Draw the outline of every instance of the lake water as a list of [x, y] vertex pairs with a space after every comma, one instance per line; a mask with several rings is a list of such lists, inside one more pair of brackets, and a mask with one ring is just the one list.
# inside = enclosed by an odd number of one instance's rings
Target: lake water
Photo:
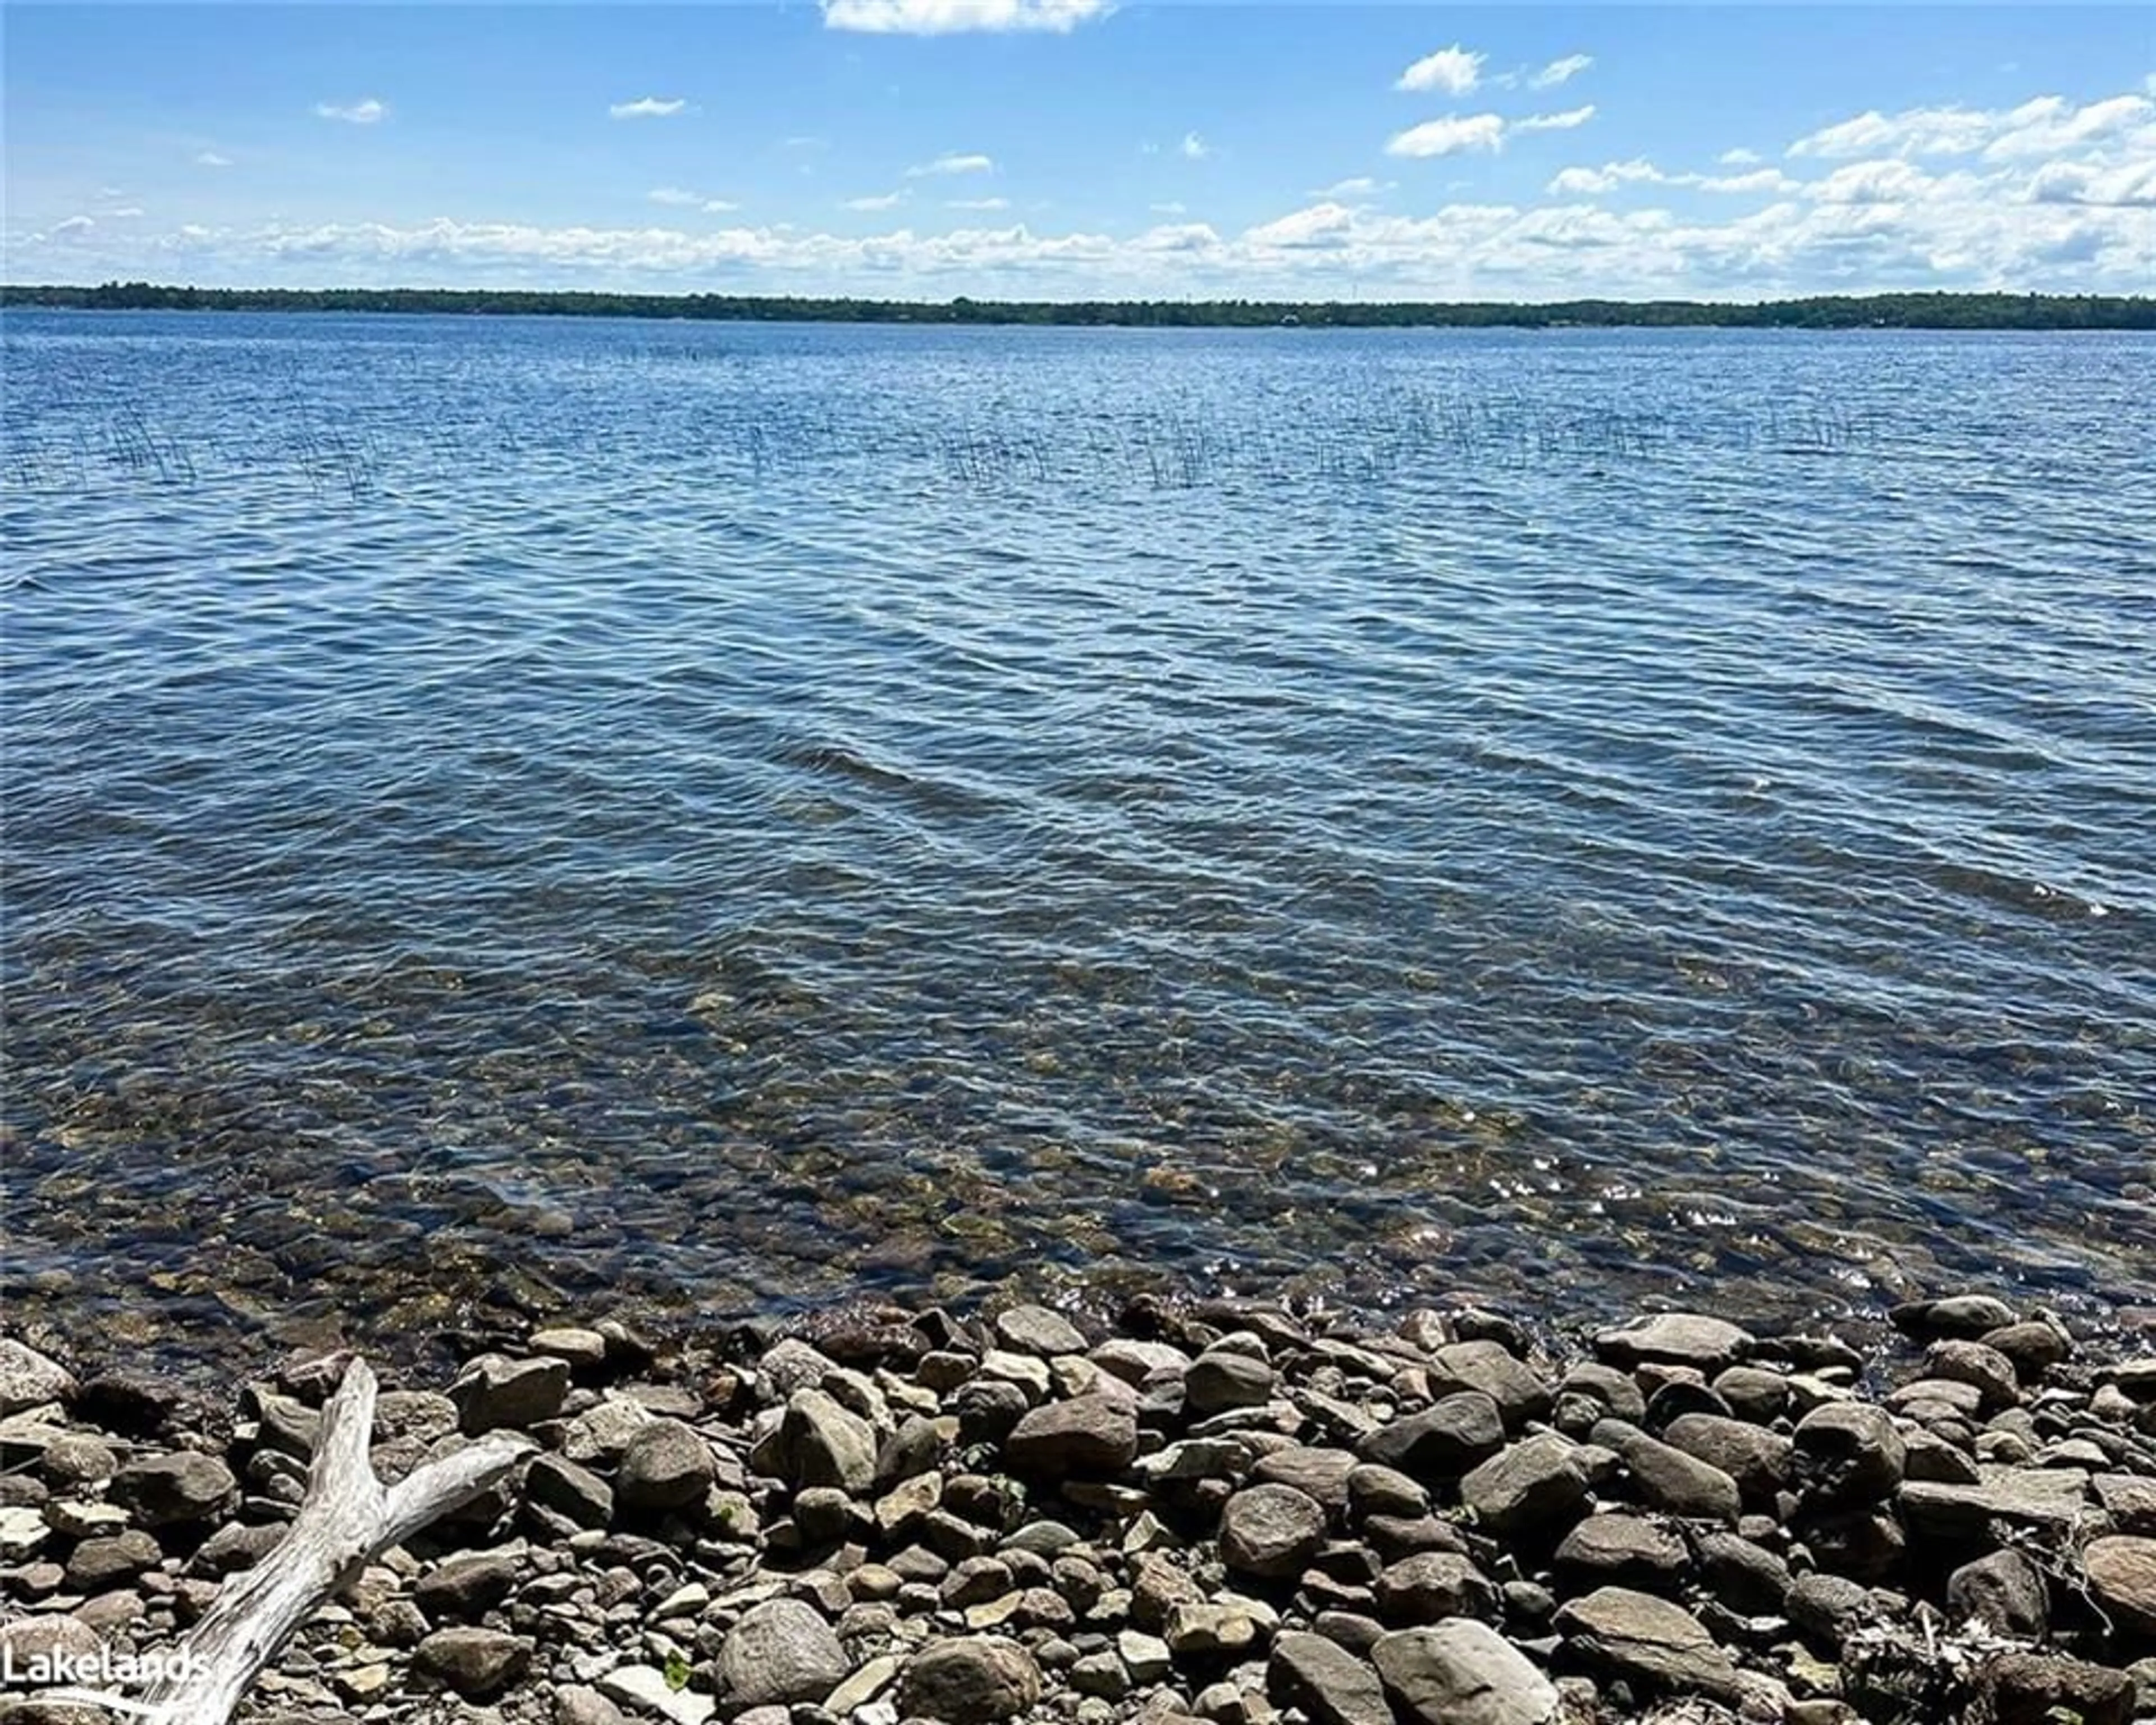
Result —
[[888, 1289], [960, 1297], [999, 1282], [1296, 1289], [1372, 1306], [1463, 1289], [1526, 1312], [1589, 1317], [1666, 1296], [1764, 1316], [1871, 1308], [1915, 1289], [1986, 1285], [2083, 1308], [2156, 1298], [2156, 348], [2148, 336], [870, 329], [524, 320], [23, 314], [5, 320], [6, 1295], [65, 1321], [141, 1336], [321, 1318], [389, 1331], [555, 1297], [773, 1312]]

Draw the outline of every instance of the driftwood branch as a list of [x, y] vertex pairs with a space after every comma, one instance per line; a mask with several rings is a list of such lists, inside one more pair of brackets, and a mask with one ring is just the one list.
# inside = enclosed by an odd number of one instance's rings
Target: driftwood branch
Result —
[[140, 1704], [159, 1725], [224, 1725], [257, 1675], [321, 1604], [369, 1560], [497, 1483], [533, 1446], [523, 1437], [495, 1433], [418, 1469], [394, 1487], [384, 1488], [373, 1471], [369, 1455], [377, 1384], [366, 1362], [354, 1358], [323, 1414], [303, 1502], [286, 1537], [259, 1564], [227, 1579], [211, 1608], [176, 1650], [175, 1672], [148, 1686]]

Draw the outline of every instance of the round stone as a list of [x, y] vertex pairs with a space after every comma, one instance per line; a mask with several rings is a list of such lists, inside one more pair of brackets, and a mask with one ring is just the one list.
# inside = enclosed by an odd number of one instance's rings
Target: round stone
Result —
[[1308, 1494], [1291, 1486], [1263, 1483], [1235, 1493], [1223, 1508], [1219, 1535], [1222, 1559], [1230, 1571], [1267, 1579], [1288, 1578], [1299, 1574], [1323, 1544], [1327, 1522], [1322, 1507]]

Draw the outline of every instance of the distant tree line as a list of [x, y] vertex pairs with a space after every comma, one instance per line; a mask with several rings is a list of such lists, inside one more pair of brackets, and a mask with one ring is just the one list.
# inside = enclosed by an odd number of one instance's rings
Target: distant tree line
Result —
[[605, 316], [734, 321], [1236, 327], [1582, 326], [2058, 331], [2156, 329], [2156, 297], [1938, 292], [1813, 297], [1748, 304], [1594, 300], [1549, 304], [1228, 300], [1005, 301], [957, 298], [944, 302], [700, 294], [662, 295], [480, 289], [204, 289], [134, 282], [87, 286], [0, 285], [0, 306], [71, 309]]

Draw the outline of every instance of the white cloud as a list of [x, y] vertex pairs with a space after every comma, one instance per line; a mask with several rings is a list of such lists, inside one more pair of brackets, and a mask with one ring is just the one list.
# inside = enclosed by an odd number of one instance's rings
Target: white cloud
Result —
[[1548, 183], [1548, 191], [1562, 195], [1600, 195], [1630, 182], [1659, 182], [1666, 177], [1650, 163], [1640, 158], [1629, 162], [1608, 163], [1599, 169], [1573, 167], [1563, 170]]
[[[1989, 161], [2010, 161], [2056, 156], [2066, 151], [2124, 138], [2140, 131], [2156, 132], [2156, 103], [2138, 95], [2125, 95], [2076, 108], [2057, 97], [2041, 98], [2008, 112], [1999, 135], [1989, 141], [1983, 153]], [[2156, 146], [2156, 134], [2137, 141]]]
[[1469, 116], [1452, 116], [1420, 124], [1394, 136], [1386, 146], [1387, 153], [1394, 156], [1423, 158], [1476, 151], [1496, 151], [1502, 147], [1506, 124], [1499, 115], [1487, 113]]
[[1712, 193], [1729, 194], [1785, 194], [1797, 189], [1799, 183], [1776, 168], [1767, 167], [1741, 174], [1722, 176], [1682, 176], [1672, 182], [1691, 186]]
[[1294, 249], [1337, 249], [1348, 243], [1355, 229], [1357, 213], [1346, 206], [1329, 202], [1312, 206], [1247, 230], [1244, 239], [1255, 246]]
[[1469, 94], [1477, 87], [1486, 55], [1467, 50], [1457, 44], [1431, 54], [1409, 65], [1400, 75], [1394, 86], [1399, 90], [1419, 93], [1437, 91], [1456, 95]]
[[983, 153], [962, 154], [947, 152], [931, 162], [908, 168], [906, 174], [909, 177], [992, 172], [995, 167], [993, 159]]
[[1527, 116], [1513, 122], [1511, 130], [1521, 131], [1536, 131], [1575, 129], [1592, 120], [1598, 110], [1590, 103], [1572, 110], [1555, 113]]
[[1757, 151], [1743, 147], [1736, 147], [1723, 151], [1717, 160], [1723, 166], [1754, 166], [1764, 160]]
[[617, 120], [675, 117], [686, 111], [689, 105], [685, 99], [646, 96], [636, 100], [613, 104], [608, 108], [609, 117]]
[[1900, 158], [1889, 158], [1845, 165], [1804, 188], [1804, 195], [1821, 203], [1846, 204], [1898, 203], [1930, 196], [1941, 182]]
[[204, 150], [197, 153], [192, 159], [195, 166], [212, 169], [221, 169], [231, 167], [234, 164], [231, 159], [213, 150]]
[[[2045, 272], [2086, 269], [2116, 288], [2147, 291], [2149, 210], [2156, 208], [2156, 102], [2134, 93], [2079, 104], [2053, 94], [2003, 109], [1924, 108], [1889, 116], [1873, 111], [1807, 135], [1789, 146], [1792, 157], [1855, 158], [1800, 188], [1824, 219], [1833, 213], [1844, 223], [1843, 245], [1877, 248], [1887, 235], [1944, 228], [1926, 255], [1938, 272], [1966, 270], [2010, 234], [2019, 274], [1995, 269], [1987, 284], [2019, 291], [2046, 279]], [[2119, 223], [2139, 233], [2139, 279], [2116, 266]], [[1917, 160], [1958, 157], [1956, 172], [1928, 174], [1912, 165]]]
[[1150, 213], [1166, 216], [1179, 216], [1186, 213], [1186, 206], [1180, 202], [1171, 201], [1148, 205]]
[[1511, 133], [1576, 129], [1593, 118], [1597, 110], [1590, 104], [1572, 110], [1526, 117], [1509, 122], [1496, 113], [1446, 116], [1412, 127], [1394, 136], [1386, 146], [1387, 154], [1423, 158], [1465, 153], [1499, 151]]
[[706, 213], [724, 213], [737, 210], [740, 205], [732, 201], [708, 197], [697, 192], [675, 187], [662, 187], [652, 190], [646, 194], [648, 201], [664, 206], [684, 208], [693, 208]]
[[1629, 162], [1605, 163], [1601, 168], [1573, 167], [1563, 170], [1553, 178], [1546, 189], [1555, 195], [1601, 196], [1625, 185], [1635, 183], [1695, 189], [1719, 193], [1788, 193], [1799, 189], [1799, 182], [1772, 168], [1741, 175], [1719, 176], [1688, 172], [1668, 173], [1645, 160], [1636, 158]]
[[578, 284], [626, 290], [844, 293], [949, 297], [1327, 296], [1350, 275], [1370, 293], [1404, 299], [1559, 299], [1578, 296], [1754, 298], [1805, 292], [1866, 292], [1912, 286], [2073, 292], [2134, 292], [2146, 287], [2148, 211], [2008, 196], [2030, 176], [2001, 166], [1977, 175], [1945, 175], [1910, 202], [1860, 204], [1794, 198], [1707, 219], [1654, 208], [1607, 209], [1580, 205], [1452, 204], [1413, 218], [1322, 200], [1229, 234], [1198, 223], [1162, 224], [1127, 238], [1088, 232], [1038, 234], [1024, 224], [847, 234], [783, 226], [569, 228], [480, 223], [284, 224], [142, 234], [137, 223], [49, 234], [51, 280], [80, 279], [83, 270], [158, 276], [180, 271], [205, 285], [302, 285], [329, 277], [544, 287]]
[[2156, 160], [2143, 160], [2098, 175], [2076, 201], [2084, 204], [2143, 209], [2156, 208]]
[[1221, 244], [1219, 234], [1209, 224], [1200, 223], [1158, 225], [1144, 232], [1132, 243], [1132, 249], [1143, 257], [1178, 253], [1187, 257], [1212, 252]]
[[[1924, 287], [2129, 294], [2147, 290], [2151, 212], [2156, 210], [2156, 104], [2135, 94], [2077, 104], [2051, 96], [1996, 110], [1912, 110], [1924, 117], [1859, 116], [1881, 144], [1872, 154], [1761, 164], [1727, 159], [1702, 172], [1666, 170], [1642, 157], [1568, 167], [1522, 205], [1454, 203], [1412, 218], [1386, 212], [1358, 176], [1239, 230], [1221, 232], [1165, 204], [1141, 233], [1040, 233], [993, 210], [994, 199], [942, 201], [940, 193], [990, 187], [941, 180], [934, 211], [980, 209], [981, 223], [916, 234], [896, 218], [806, 227], [722, 225], [719, 203], [681, 187], [662, 187], [650, 225], [599, 228], [448, 222], [173, 228], [144, 218], [105, 220], [106, 203], [19, 242], [54, 280], [148, 276], [220, 285], [302, 285], [331, 279], [553, 287], [572, 282], [615, 289], [1015, 297], [1327, 296], [1351, 278], [1367, 293], [1400, 298], [1560, 299], [1574, 295], [1738, 298]], [[1435, 156], [1503, 148], [1513, 128], [1498, 116], [1455, 114], [1399, 135], [1394, 154]], [[918, 181], [848, 206], [861, 213], [898, 210]], [[1944, 136], [1966, 141], [1950, 154], [1911, 147]], [[1827, 127], [1834, 150], [1856, 134]]]
[[1848, 157], [1892, 153], [1907, 156], [1966, 153], [1980, 148], [1994, 126], [1993, 116], [1958, 106], [1908, 110], [1892, 117], [1874, 110], [1819, 130], [1797, 140], [1786, 151], [1789, 157]]
[[970, 32], [1043, 31], [1065, 34], [1081, 23], [1106, 16], [1112, 8], [1109, 0], [822, 0], [823, 19], [827, 28], [864, 33], [937, 35]]
[[1593, 57], [1584, 54], [1573, 54], [1553, 61], [1529, 77], [1527, 81], [1531, 88], [1544, 89], [1563, 85], [1573, 77], [1589, 69], [1594, 64]]
[[1909, 154], [1973, 150], [1981, 145], [1984, 117], [1962, 109], [1911, 110], [1891, 120], [1876, 110], [1810, 133], [1792, 143], [1785, 152], [1791, 158], [1814, 157], [1830, 158], [1865, 155], [1881, 150], [1899, 150]]
[[107, 219], [129, 219], [143, 218], [146, 213], [141, 207], [128, 206], [108, 209], [104, 213]]
[[388, 110], [386, 104], [376, 98], [368, 97], [346, 105], [325, 102], [317, 104], [313, 110], [319, 118], [360, 126], [373, 126], [385, 118]]
[[1193, 131], [1186, 133], [1178, 147], [1179, 152], [1186, 160], [1205, 160], [1215, 153], [1214, 146], [1209, 145], [1198, 132]]
[[2047, 164], [2033, 175], [2025, 192], [2029, 201], [2133, 209], [2156, 208], [2156, 157], [2107, 169], [2062, 162]]
[[1341, 180], [1331, 186], [1313, 192], [1308, 195], [1321, 200], [1332, 200], [1352, 198], [1368, 198], [1375, 195], [1383, 189], [1373, 177], [1358, 176]]
[[1000, 197], [986, 197], [978, 198], [947, 200], [945, 207], [955, 210], [979, 211], [998, 211], [1009, 208], [1009, 199]]

